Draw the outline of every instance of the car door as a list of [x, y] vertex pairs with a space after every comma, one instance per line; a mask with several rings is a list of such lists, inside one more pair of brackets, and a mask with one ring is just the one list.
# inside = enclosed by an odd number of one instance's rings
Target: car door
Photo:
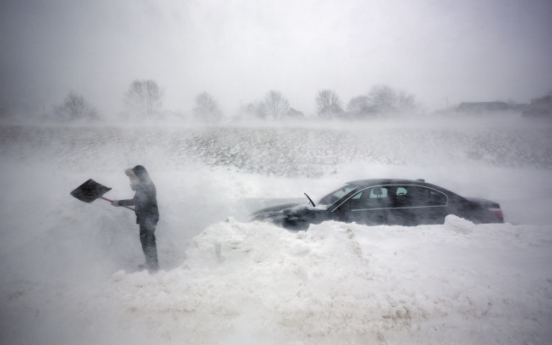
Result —
[[358, 191], [345, 201], [340, 204], [333, 212], [335, 213], [335, 219], [342, 221], [369, 225], [388, 224], [388, 220], [389, 210], [392, 204], [388, 188], [383, 186], [376, 186], [365, 188]]
[[406, 225], [433, 224], [442, 224], [448, 212], [447, 206], [448, 204], [448, 198], [445, 193], [432, 188], [420, 185], [394, 185], [389, 191], [393, 200], [393, 205], [389, 211], [388, 220], [389, 224]]

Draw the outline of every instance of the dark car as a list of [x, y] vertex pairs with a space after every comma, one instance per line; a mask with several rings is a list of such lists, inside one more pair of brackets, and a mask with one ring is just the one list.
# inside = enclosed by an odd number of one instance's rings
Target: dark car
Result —
[[269, 221], [290, 230], [306, 230], [310, 224], [316, 224], [329, 220], [370, 225], [378, 225], [382, 224], [414, 226], [422, 224], [443, 224], [447, 215], [454, 215], [471, 221], [475, 223], [504, 223], [504, 218], [500, 206], [497, 202], [476, 198], [466, 198], [440, 187], [420, 180], [378, 179], [351, 181], [342, 187], [325, 196], [316, 205], [305, 193], [311, 204], [288, 204], [262, 209], [252, 214], [251, 220]]

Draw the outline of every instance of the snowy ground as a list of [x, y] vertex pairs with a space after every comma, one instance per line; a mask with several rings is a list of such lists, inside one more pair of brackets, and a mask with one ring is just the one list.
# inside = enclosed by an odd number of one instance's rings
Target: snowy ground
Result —
[[[4, 197], [0, 200], [0, 344], [388, 344], [548, 344], [552, 342], [552, 144], [549, 127], [510, 119], [484, 123], [432, 122], [431, 128], [406, 122], [357, 125], [304, 126], [148, 127], [0, 127], [0, 188]], [[310, 228], [307, 232], [291, 233], [267, 224], [246, 222], [248, 213], [269, 198], [301, 198], [304, 191], [316, 199], [348, 180], [382, 177], [422, 178], [466, 196], [483, 197], [500, 201], [508, 223], [497, 225], [476, 225], [451, 216], [444, 225], [411, 227], [366, 226], [328, 222]], [[165, 269], [152, 276], [135, 268], [143, 260], [133, 213], [101, 201], [86, 205], [69, 196], [71, 190], [89, 178], [114, 188], [105, 196], [118, 199], [132, 196], [124, 169], [139, 163], [146, 166], [157, 186], [162, 219], [156, 231], [161, 264]]]

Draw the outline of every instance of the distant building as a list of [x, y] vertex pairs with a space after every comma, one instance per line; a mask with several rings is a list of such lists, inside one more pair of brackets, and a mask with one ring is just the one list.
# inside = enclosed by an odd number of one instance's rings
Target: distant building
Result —
[[300, 111], [293, 109], [295, 108], [290, 108], [287, 114], [287, 117], [290, 119], [304, 119], [305, 117], [304, 113]]
[[521, 112], [528, 105], [522, 104], [515, 104], [496, 101], [498, 102], [464, 102], [459, 105], [456, 110], [459, 112], [476, 114], [481, 113], [486, 113], [509, 112]]
[[523, 116], [532, 117], [547, 117], [552, 118], [552, 94], [543, 97], [531, 100], [531, 104], [527, 106], [523, 112]]

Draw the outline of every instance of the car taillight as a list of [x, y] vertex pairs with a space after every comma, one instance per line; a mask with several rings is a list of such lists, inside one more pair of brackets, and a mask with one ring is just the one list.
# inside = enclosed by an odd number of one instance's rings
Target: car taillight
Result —
[[489, 210], [495, 215], [500, 222], [504, 222], [504, 216], [502, 210], [499, 208], [490, 208]]

